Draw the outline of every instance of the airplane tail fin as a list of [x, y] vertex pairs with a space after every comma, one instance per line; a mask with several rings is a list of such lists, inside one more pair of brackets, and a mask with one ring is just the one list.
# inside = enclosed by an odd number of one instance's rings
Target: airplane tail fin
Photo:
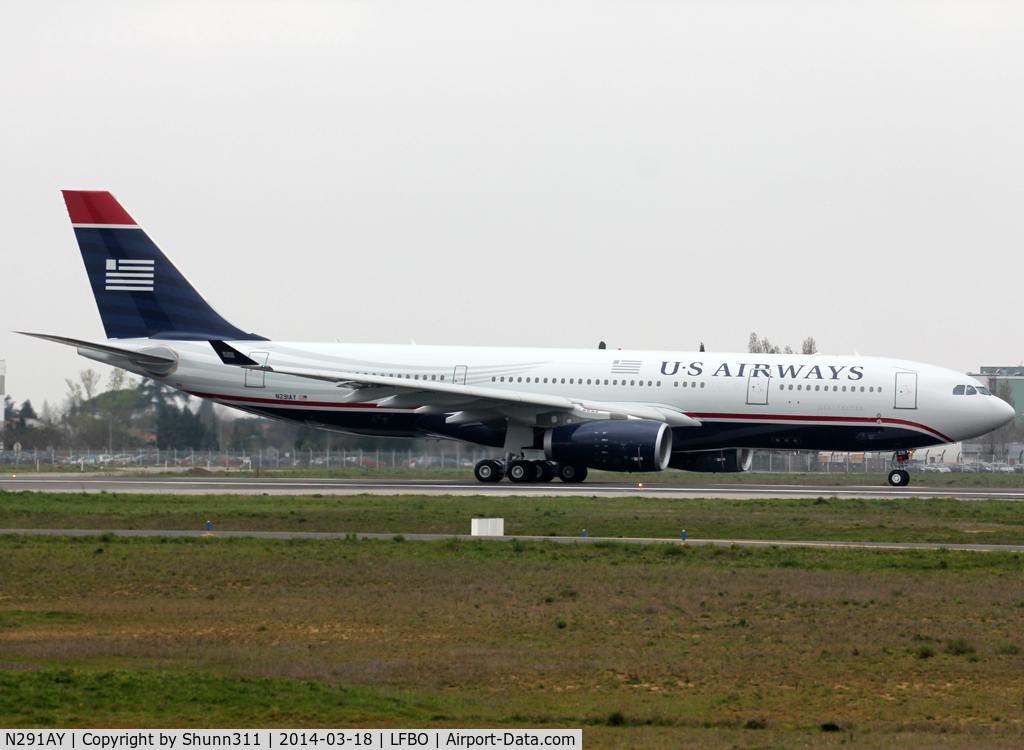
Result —
[[216, 312], [108, 191], [68, 191], [63, 194], [107, 337], [112, 339], [133, 338], [208, 340], [263, 340], [261, 336], [245, 332], [231, 324]]

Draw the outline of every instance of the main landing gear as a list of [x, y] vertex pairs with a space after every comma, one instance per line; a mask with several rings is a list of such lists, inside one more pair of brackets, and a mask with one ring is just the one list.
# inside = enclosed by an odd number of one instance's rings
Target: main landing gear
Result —
[[888, 476], [888, 481], [891, 486], [898, 487], [907, 486], [910, 481], [910, 477], [909, 473], [905, 468], [909, 462], [910, 456], [909, 451], [901, 450], [894, 453], [891, 462], [893, 469]]
[[580, 483], [587, 477], [587, 467], [580, 465], [560, 464], [543, 460], [530, 460], [520, 457], [507, 456], [504, 460], [495, 460], [489, 459], [478, 462], [474, 468], [474, 474], [477, 480], [484, 483], [496, 483], [507, 477], [512, 483], [522, 483], [551, 482], [556, 476], [564, 483]]

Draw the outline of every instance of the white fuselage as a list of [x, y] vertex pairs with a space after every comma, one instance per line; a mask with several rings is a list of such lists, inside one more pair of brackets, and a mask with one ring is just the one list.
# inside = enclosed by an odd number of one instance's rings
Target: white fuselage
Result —
[[[1013, 408], [982, 390], [970, 395], [953, 395], [957, 385], [970, 385], [976, 392], [980, 384], [961, 373], [921, 363], [883, 358], [812, 355], [437, 346], [304, 343], [235, 340], [232, 345], [245, 355], [268, 367], [347, 372], [408, 381], [441, 382], [562, 397], [577, 402], [664, 404], [700, 421], [701, 427], [675, 427], [675, 451], [697, 451], [723, 447], [772, 447], [831, 450], [911, 448], [970, 439], [1003, 425], [1013, 417]], [[177, 353], [177, 368], [160, 382], [194, 395], [254, 413], [340, 431], [396, 436], [441, 435], [475, 442], [474, 438], [419, 415], [415, 403], [399, 407], [343, 401], [353, 391], [338, 385], [267, 371], [225, 365], [206, 341], [119, 340], [117, 345], [138, 350], [164, 345]]]

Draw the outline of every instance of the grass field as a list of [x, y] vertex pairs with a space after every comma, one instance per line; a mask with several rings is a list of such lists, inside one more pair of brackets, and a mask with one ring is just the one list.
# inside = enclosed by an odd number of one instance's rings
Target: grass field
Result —
[[227, 530], [469, 534], [472, 517], [504, 517], [506, 535], [540, 536], [549, 535], [579, 536], [585, 528], [589, 536], [678, 538], [684, 528], [689, 539], [768, 539], [785, 540], [1024, 544], [1024, 503], [998, 500], [961, 501], [952, 499], [838, 499], [834, 497], [754, 500], [726, 499], [680, 499], [638, 496], [612, 499], [597, 497], [385, 496], [373, 495], [229, 496], [154, 495], [0, 492], [0, 528], [204, 529], [208, 519], [214, 529]]
[[[515, 542], [287, 541], [241, 539], [56, 538], [0, 536], [0, 722], [5, 726], [583, 726], [586, 747], [1019, 747], [1024, 741], [1024, 554], [935, 551], [858, 551]], [[106, 528], [202, 519], [204, 506], [227, 526], [268, 524], [274, 528], [413, 531], [422, 523], [466, 529], [470, 515], [499, 513], [521, 525], [586, 523], [591, 535], [603, 524], [654, 531], [684, 515], [712, 529], [758, 532], [767, 526], [787, 539], [808, 529], [846, 534], [939, 535], [990, 527], [1013, 537], [1024, 519], [1012, 503], [935, 501], [706, 501], [442, 498], [57, 496], [0, 494], [3, 527], [27, 518], [67, 527], [104, 519]]]

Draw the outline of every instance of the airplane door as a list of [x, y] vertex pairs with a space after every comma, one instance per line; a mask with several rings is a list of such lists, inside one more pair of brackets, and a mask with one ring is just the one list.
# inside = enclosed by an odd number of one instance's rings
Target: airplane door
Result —
[[766, 375], [762, 371], [755, 369], [755, 373], [751, 374], [748, 378], [747, 398], [746, 403], [749, 405], [768, 405], [768, 394], [770, 382], [770, 375]]
[[[265, 371], [245, 369], [245, 386], [252, 388], [261, 388], [265, 387]], [[266, 365], [268, 358], [268, 352], [250, 352], [248, 356], [259, 364]]]
[[455, 367], [453, 383], [457, 385], [466, 385], [467, 366], [460, 366]]
[[917, 373], [905, 372], [900, 372], [895, 374], [895, 401], [894, 408], [901, 409], [917, 409]]

